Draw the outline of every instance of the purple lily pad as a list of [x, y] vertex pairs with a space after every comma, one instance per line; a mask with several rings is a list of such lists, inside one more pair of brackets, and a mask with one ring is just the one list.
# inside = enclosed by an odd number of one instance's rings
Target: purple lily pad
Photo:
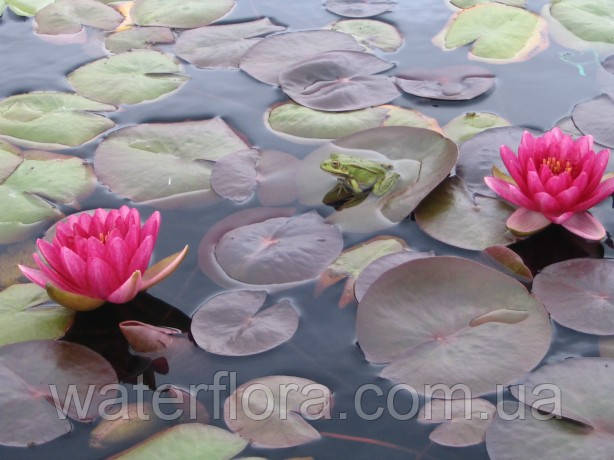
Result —
[[227, 356], [245, 356], [261, 353], [274, 348], [291, 339], [298, 327], [299, 321], [299, 315], [288, 300], [284, 300], [259, 312], [267, 297], [266, 291], [257, 291], [241, 290], [221, 293], [206, 301], [195, 313], [192, 320], [191, 333], [199, 347], [211, 353]]
[[614, 131], [612, 128], [612, 120], [614, 120], [614, 100], [605, 93], [588, 101], [577, 104], [572, 111], [572, 119], [577, 128], [585, 135], [592, 135], [597, 143], [601, 144], [609, 148], [614, 148]]
[[601, 66], [597, 70], [597, 80], [600, 86], [606, 94], [607, 94], [612, 98], [614, 98], [614, 54], [602, 61]]
[[[532, 297], [523, 285], [509, 276], [470, 260], [452, 257], [428, 257], [411, 261], [388, 271], [373, 283], [359, 303], [357, 319], [357, 333], [358, 341], [369, 362], [387, 364], [379, 375], [396, 383], [410, 384], [419, 394], [426, 391], [426, 385], [443, 384], [451, 386], [461, 383], [469, 389], [472, 397], [494, 392], [497, 384], [509, 383], [537, 365], [546, 353], [551, 341], [552, 327], [543, 306]], [[447, 397], [455, 399], [468, 397], [461, 390]]]
[[[2, 414], [0, 421], [0, 445], [23, 447], [48, 442], [72, 430], [70, 421], [58, 417], [58, 409], [72, 419], [87, 422], [95, 418], [102, 398], [100, 391], [105, 384], [117, 384], [117, 376], [109, 363], [95, 352], [81, 345], [50, 340], [15, 343], [0, 348], [0, 376], [3, 383], [0, 393], [0, 410]], [[85, 402], [89, 385], [94, 385], [92, 403], [82, 412], [78, 411], [74, 400], [68, 405], [69, 389], [72, 384], [80, 401]], [[55, 390], [55, 394], [50, 388], [50, 384]]]
[[494, 87], [496, 76], [487, 69], [476, 66], [458, 65], [460, 66], [449, 66], [432, 69], [408, 69], [398, 74], [396, 80], [398, 86], [405, 92], [420, 97], [443, 100], [470, 100], [483, 94]]
[[591, 259], [579, 258], [556, 263], [545, 268], [536, 276], [533, 285], [533, 294], [542, 301], [554, 320], [567, 327], [587, 333], [601, 335], [609, 335], [614, 334], [614, 261], [605, 259]]
[[397, 2], [392, 0], [327, 0], [324, 7], [329, 11], [340, 16], [356, 18], [363, 18], [376, 16], [389, 11], [392, 11]]
[[284, 33], [267, 37], [249, 49], [242, 58], [240, 64], [241, 69], [259, 81], [273, 85], [278, 85], [278, 75], [286, 68], [294, 64], [324, 52], [337, 50], [362, 51], [361, 45], [350, 35], [344, 33], [325, 30], [308, 31]]
[[376, 74], [389, 70], [395, 65], [368, 53], [353, 51], [331, 51], [322, 53], [288, 67], [279, 74], [278, 81], [283, 91], [296, 102], [302, 105], [313, 109], [327, 111], [351, 111], [387, 103], [401, 95], [390, 77]]

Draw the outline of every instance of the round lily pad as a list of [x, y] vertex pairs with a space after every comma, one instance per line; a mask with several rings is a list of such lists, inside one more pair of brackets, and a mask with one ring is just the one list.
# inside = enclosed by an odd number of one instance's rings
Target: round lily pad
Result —
[[259, 81], [273, 85], [278, 85], [278, 76], [281, 71], [294, 64], [328, 51], [362, 51], [361, 45], [350, 35], [344, 33], [327, 30], [313, 30], [309, 31], [283, 33], [267, 37], [249, 49], [244, 55], [240, 63], [241, 69]]
[[[547, 351], [551, 341], [552, 327], [543, 306], [533, 298], [522, 284], [504, 274], [470, 260], [452, 257], [429, 257], [411, 261], [388, 271], [373, 283], [359, 304], [357, 319], [357, 336], [361, 348], [370, 362], [386, 364], [380, 375], [397, 383], [409, 384], [419, 393], [425, 392], [426, 385], [444, 384], [451, 386], [460, 383], [467, 386], [473, 397], [494, 392], [497, 384], [506, 384], [521, 376], [538, 364]], [[462, 392], [456, 392], [448, 397], [455, 399], [466, 397]]]
[[[34, 92], [7, 97], [0, 101], [0, 136], [8, 138], [18, 143], [29, 147], [58, 149], [78, 146], [93, 139], [115, 125], [113, 121], [92, 112], [100, 112], [113, 111], [116, 107], [90, 100], [75, 94], [56, 92]], [[64, 128], [70, 126], [70, 131]]]
[[483, 131], [494, 128], [507, 126], [511, 123], [495, 114], [487, 112], [468, 112], [453, 119], [445, 125], [443, 129], [446, 136], [458, 144], [461, 144]]
[[88, 26], [106, 30], [112, 30], [118, 27], [122, 22], [124, 18], [118, 11], [97, 0], [55, 0], [54, 2], [39, 10], [36, 14], [36, 29], [38, 33], [43, 34], [55, 35], [64, 34], [74, 34], [80, 32], [83, 26]]
[[228, 13], [235, 5], [235, 0], [217, 0], [213, 1], [191, 0], [136, 0], [131, 11], [131, 16], [136, 24], [142, 26], [162, 26], [183, 29], [189, 29], [207, 25], [220, 19]]
[[527, 0], [450, 0], [450, 3], [456, 7], [464, 9], [473, 7], [477, 5], [494, 1], [512, 6], [521, 7], [525, 7]]
[[597, 71], [597, 80], [600, 86], [606, 94], [607, 94], [612, 98], [614, 98], [614, 54], [601, 61], [601, 65]]
[[149, 204], [161, 207], [176, 207], [190, 205], [202, 205], [215, 200], [215, 194], [211, 191], [209, 181], [212, 163], [225, 155], [248, 148], [243, 139], [220, 118], [205, 120], [173, 123], [145, 124], [121, 129], [108, 136], [97, 148], [94, 165], [98, 178], [115, 192], [136, 202]]
[[325, 4], [325, 8], [335, 14], [342, 16], [354, 18], [362, 18], [375, 16], [393, 10], [397, 3], [396, 1], [392, 0], [327, 0]]
[[157, 99], [177, 89], [185, 83], [189, 77], [182, 73], [182, 66], [165, 54], [152, 50], [135, 50], [94, 61], [79, 68], [68, 75], [68, 80], [77, 93], [95, 100], [112, 104], [134, 104]]
[[612, 34], [612, 24], [614, 21], [614, 13], [610, 0], [553, 0], [550, 5], [550, 14], [566, 28], [575, 35], [583, 40], [591, 42], [598, 42], [614, 44], [614, 37]]
[[601, 335], [609, 335], [614, 334], [614, 261], [605, 259], [581, 259], [569, 260], [550, 265], [542, 270], [535, 278], [533, 285], [533, 294], [542, 301], [554, 320], [567, 327], [587, 333]]
[[405, 92], [416, 96], [433, 99], [450, 100], [470, 100], [483, 94], [494, 86], [496, 77], [492, 72], [481, 67], [465, 65], [460, 65], [429, 69], [408, 69], [396, 74], [397, 85]]
[[277, 375], [254, 379], [240, 386], [224, 403], [224, 419], [229, 428], [251, 442], [252, 446], [267, 448], [284, 448], [296, 446], [321, 439], [319, 432], [303, 419], [316, 420], [330, 417], [330, 412], [332, 395], [328, 388], [311, 380], [298, 377]]
[[614, 100], [604, 93], [591, 100], [577, 104], [572, 111], [572, 118], [575, 125], [582, 133], [593, 136], [596, 142], [610, 148], [614, 148], [614, 133], [612, 129], [612, 122], [614, 119]]
[[198, 346], [209, 352], [225, 356], [245, 356], [261, 353], [274, 348], [291, 339], [298, 327], [299, 321], [299, 315], [288, 300], [284, 300], [263, 310], [259, 310], [264, 305], [267, 295], [266, 291], [239, 290], [221, 293], [208, 300], [197, 310], [192, 319], [191, 332]]
[[345, 19], [338, 21], [331, 25], [331, 30], [346, 33], [354, 36], [359, 43], [369, 49], [378, 49], [384, 52], [395, 52], [403, 45], [403, 37], [397, 28], [391, 24], [382, 21], [369, 19]]
[[131, 28], [110, 34], [105, 40], [105, 48], [112, 53], [117, 54], [122, 53], [136, 49], [147, 49], [156, 44], [165, 44], [174, 43], [175, 40], [173, 32], [168, 28], [162, 27], [131, 27]]
[[266, 35], [287, 29], [273, 23], [266, 17], [252, 21], [222, 25], [208, 26], [183, 32], [180, 36], [175, 47], [176, 55], [200, 68], [237, 68], [241, 59], [247, 50], [260, 41]]
[[301, 105], [317, 110], [332, 111], [344, 111], [355, 110], [387, 103], [401, 95], [390, 77], [376, 74], [389, 70], [395, 65], [385, 61], [371, 54], [353, 51], [330, 51], [315, 56], [287, 67], [278, 75], [278, 82], [282, 89], [288, 96]]

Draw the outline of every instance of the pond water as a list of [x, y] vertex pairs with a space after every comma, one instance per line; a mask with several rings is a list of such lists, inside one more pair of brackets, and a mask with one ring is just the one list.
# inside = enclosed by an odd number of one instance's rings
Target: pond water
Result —
[[[300, 326], [291, 340], [269, 351], [246, 357], [226, 357], [209, 353], [193, 345], [169, 352], [166, 370], [132, 352], [116, 327], [119, 321], [133, 319], [188, 331], [191, 317], [205, 300], [224, 290], [199, 271], [197, 248], [205, 233], [225, 216], [258, 204], [256, 199], [241, 205], [225, 200], [208, 207], [161, 210], [163, 222], [154, 255], [159, 259], [189, 244], [192, 251], [172, 277], [150, 289], [125, 306], [108, 306], [90, 313], [80, 313], [65, 339], [88, 345], [109, 360], [128, 389], [142, 374], [150, 387], [167, 383], [182, 387], [211, 382], [217, 371], [236, 372], [238, 385], [266, 375], [300, 376], [327, 386], [335, 396], [331, 419], [310, 421], [323, 438], [292, 448], [262, 449], [250, 446], [240, 455], [271, 458], [310, 457], [318, 459], [488, 459], [485, 443], [463, 448], [444, 447], [428, 440], [435, 426], [394, 419], [388, 412], [375, 421], [361, 420], [354, 407], [355, 392], [361, 385], [376, 384], [386, 394], [394, 384], [378, 376], [383, 366], [368, 363], [356, 339], [356, 302], [342, 309], [337, 305], [343, 290], [343, 281], [327, 289], [319, 296], [314, 296], [315, 281], [269, 294], [267, 305], [289, 298], [300, 314]], [[514, 125], [546, 131], [570, 113], [575, 104], [601, 94], [596, 78], [599, 62], [590, 52], [572, 51], [551, 40], [548, 48], [528, 60], [503, 64], [474, 62], [497, 75], [496, 88], [470, 101], [437, 101], [403, 94], [390, 103], [415, 110], [436, 119], [441, 127], [464, 112], [494, 112]], [[142, 123], [199, 120], [220, 116], [256, 148], [278, 150], [302, 159], [319, 146], [295, 142], [276, 134], [265, 125], [265, 110], [287, 98], [279, 88], [263, 84], [240, 70], [202, 70], [183, 62], [190, 79], [177, 91], [156, 101], [126, 106], [107, 115], [119, 128]], [[85, 63], [107, 56], [101, 42], [102, 33], [91, 29], [86, 44], [52, 44], [33, 33], [32, 19], [18, 16], [7, 10], [0, 21], [0, 55], [2, 59], [0, 98], [40, 90], [73, 91], [65, 76]], [[444, 0], [400, 0], [394, 10], [376, 17], [397, 27], [405, 41], [397, 52], [376, 54], [397, 65], [389, 74], [404, 68], [467, 64], [467, 46], [446, 52], [433, 45], [432, 38], [444, 27], [453, 12]], [[220, 22], [229, 23], [267, 17], [293, 31], [321, 28], [341, 18], [327, 11], [318, 0], [239, 0], [235, 8]], [[559, 228], [554, 227], [511, 246], [534, 272], [557, 261], [576, 257], [609, 258], [614, 252], [610, 238], [601, 243], [587, 243]], [[101, 449], [89, 447], [92, 424], [73, 422], [72, 432], [50, 442], [30, 448], [0, 447], [1, 459], [64, 459], [68, 455], [81, 459], [104, 459], [137, 443], [152, 433], [139, 434]], [[403, 239], [411, 249], [473, 259], [481, 258], [480, 252], [461, 249], [439, 242], [422, 231], [411, 216], [397, 225], [375, 233], [343, 233], [344, 249], [378, 235], [391, 235]], [[558, 362], [570, 357], [599, 356], [596, 337], [555, 324], [552, 344], [541, 364]], [[116, 208], [128, 202], [99, 183], [94, 193], [82, 203], [82, 209]], [[614, 229], [612, 202], [608, 199], [593, 210], [608, 230]], [[59, 151], [93, 161], [99, 139], [82, 146]], [[213, 396], [208, 393], [201, 398], [216, 426], [226, 428], [223, 418], [214, 419]], [[364, 395], [363, 408], [369, 414], [383, 403], [374, 393]], [[395, 400], [399, 413], [411, 409], [411, 397], [400, 391]], [[527, 9], [538, 13], [548, 1], [528, 0]], [[334, 211], [323, 204], [315, 209], [323, 217]], [[154, 207], [139, 206], [143, 215], [150, 215]], [[299, 214], [315, 208], [296, 204]], [[171, 53], [172, 45], [162, 45], [158, 48]], [[494, 403], [493, 394], [484, 397]]]

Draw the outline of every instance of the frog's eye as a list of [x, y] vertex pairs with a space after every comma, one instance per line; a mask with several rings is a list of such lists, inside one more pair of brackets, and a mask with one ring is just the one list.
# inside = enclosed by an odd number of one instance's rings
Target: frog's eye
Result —
[[333, 161], [332, 163], [332, 167], [334, 168], [338, 168], [340, 167], [340, 163], [337, 161]]

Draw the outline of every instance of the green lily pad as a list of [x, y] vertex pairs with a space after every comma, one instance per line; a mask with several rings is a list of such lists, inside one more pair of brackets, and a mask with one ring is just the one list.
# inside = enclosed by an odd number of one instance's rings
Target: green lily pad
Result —
[[450, 3], [456, 7], [464, 9], [473, 7], [480, 4], [487, 3], [495, 1], [498, 3], [500, 3], [512, 6], [521, 7], [525, 7], [527, 0], [451, 0]]
[[611, 0], [552, 0], [550, 4], [550, 14], [572, 33], [583, 40], [591, 42], [598, 42], [610, 44], [614, 44], [614, 35], [612, 32], [614, 24], [614, 9]]
[[504, 63], [526, 60], [546, 48], [548, 44], [545, 21], [535, 14], [524, 9], [498, 3], [488, 2], [456, 13], [434, 41], [445, 49], [453, 49], [474, 43], [470, 53], [470, 57], [485, 60]]
[[183, 29], [189, 29], [204, 26], [216, 21], [223, 17], [235, 6], [235, 0], [217, 0], [213, 1], [191, 0], [136, 0], [131, 12], [131, 16], [137, 25], [146, 26], [162, 26]]
[[477, 134], [485, 130], [498, 127], [509, 126], [510, 122], [503, 118], [495, 114], [487, 112], [468, 112], [457, 117], [448, 122], [443, 128], [445, 135], [458, 144], [460, 144], [470, 139]]
[[32, 255], [36, 250], [36, 246], [33, 239], [24, 241], [9, 245], [4, 246], [0, 252], [0, 288], [5, 288], [20, 282], [25, 282], [26, 279], [21, 272], [18, 266], [19, 264], [34, 267], [36, 266], [34, 261]]
[[183, 73], [183, 67], [170, 57], [162, 53], [151, 50], [135, 50], [94, 61], [79, 68], [68, 75], [68, 79], [75, 91], [84, 96], [102, 102], [113, 104], [135, 104], [146, 101], [154, 100], [177, 89], [190, 78]]
[[144, 124], [118, 130], [107, 137], [97, 149], [94, 163], [96, 172], [101, 181], [115, 192], [136, 202], [163, 207], [173, 207], [191, 205], [203, 205], [216, 199], [209, 182], [213, 162], [225, 155], [249, 148], [243, 139], [220, 118], [205, 120], [174, 123]]
[[276, 133], [303, 139], [312, 139], [317, 142], [327, 141], [359, 132], [366, 129], [384, 126], [404, 126], [424, 128], [436, 131], [441, 131], [437, 121], [417, 111], [392, 105], [385, 105], [353, 111], [334, 113], [314, 110], [289, 101], [274, 106], [268, 111], [267, 118], [269, 127]]
[[131, 28], [111, 34], [105, 40], [105, 48], [112, 53], [117, 54], [122, 53], [136, 49], [147, 49], [156, 44], [165, 44], [174, 43], [175, 40], [173, 32], [168, 28], [162, 27], [131, 27]]
[[390, 24], [382, 21], [369, 19], [349, 19], [345, 20], [339, 20], [330, 26], [330, 30], [341, 32], [352, 35], [359, 43], [369, 49], [378, 49], [385, 52], [394, 52], [402, 46], [403, 42], [403, 37], [397, 28]]
[[16, 15], [29, 17], [30, 16], [34, 16], [37, 12], [56, 0], [0, 0], [0, 16], [6, 6]]
[[40, 306], [51, 302], [44, 289], [34, 284], [15, 284], [0, 292], [0, 346], [7, 344], [32, 340], [55, 339], [62, 337], [73, 321], [74, 312], [61, 306], [53, 304]]
[[96, 0], [57, 0], [36, 12], [36, 29], [38, 33], [51, 35], [68, 34], [74, 34], [79, 32], [83, 26], [88, 26], [106, 30], [113, 30], [121, 24], [124, 18], [118, 11]]
[[[113, 121], [92, 112], [114, 111], [115, 107], [90, 100], [75, 94], [56, 92], [33, 92], [8, 97], [0, 101], [0, 136], [9, 138], [22, 145], [38, 148], [62, 148], [78, 146], [91, 140], [115, 125]], [[72, 129], [65, 129], [68, 125]]]

